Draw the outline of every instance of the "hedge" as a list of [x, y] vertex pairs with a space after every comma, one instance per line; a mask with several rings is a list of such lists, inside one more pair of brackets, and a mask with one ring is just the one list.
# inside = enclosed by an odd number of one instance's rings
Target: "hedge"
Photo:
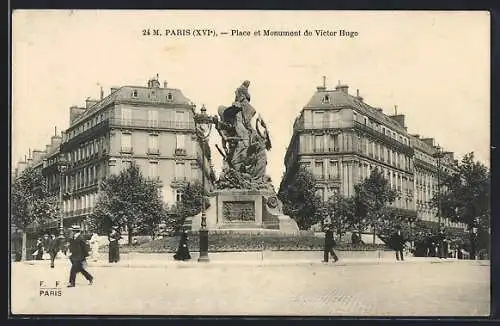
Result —
[[[324, 238], [311, 235], [303, 235], [267, 234], [223, 233], [209, 233], [209, 252], [232, 252], [269, 250], [274, 251], [304, 251], [323, 250], [324, 244]], [[125, 245], [121, 247], [121, 252], [156, 253], [171, 253], [176, 252], [179, 242], [179, 236], [172, 236], [158, 239], [136, 246], [131, 246]], [[379, 245], [367, 244], [355, 246], [349, 243], [341, 242], [334, 248], [341, 250], [369, 251], [386, 249], [386, 245]], [[199, 236], [197, 232], [191, 232], [189, 235], [188, 247], [193, 251], [199, 250]], [[107, 251], [107, 245], [102, 250]]]

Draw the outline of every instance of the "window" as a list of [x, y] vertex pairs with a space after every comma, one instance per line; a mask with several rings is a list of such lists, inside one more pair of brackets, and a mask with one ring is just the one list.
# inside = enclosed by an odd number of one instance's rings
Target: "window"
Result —
[[149, 136], [148, 143], [148, 147], [149, 153], [155, 154], [159, 152], [158, 147], [158, 135], [150, 134]]
[[357, 113], [355, 112], [353, 112], [353, 121], [357, 121]]
[[330, 135], [329, 138], [329, 151], [331, 152], [335, 152], [339, 151], [338, 136], [338, 135], [334, 134], [336, 135]]
[[336, 197], [338, 194], [338, 188], [336, 187], [330, 187], [328, 188], [329, 196], [330, 197]]
[[314, 175], [319, 178], [322, 179], [324, 178], [323, 169], [323, 161], [316, 161], [315, 164], [315, 170]]
[[311, 166], [310, 162], [302, 162], [301, 161], [300, 166], [306, 170], [310, 171]]
[[132, 135], [129, 133], [123, 133], [121, 136], [121, 151], [123, 152], [130, 153], [132, 150]]
[[175, 169], [175, 179], [178, 181], [184, 181], [185, 179], [185, 166], [184, 162], [176, 162]]
[[183, 194], [182, 189], [174, 189], [174, 195], [176, 202], [181, 202], [182, 200], [182, 198]]
[[185, 112], [183, 111], [176, 111], [175, 114], [175, 127], [178, 128], [182, 128], [184, 127], [185, 119]]
[[171, 92], [170, 91], [167, 95], [167, 99], [168, 101], [172, 101], [173, 100], [173, 96]]
[[315, 138], [315, 142], [314, 151], [317, 152], [323, 152], [324, 150], [323, 142], [324, 138], [323, 135], [316, 135]]
[[126, 125], [130, 125], [132, 121], [132, 110], [129, 108], [122, 108], [121, 111], [121, 115], [122, 123]]
[[364, 119], [364, 124], [367, 125], [368, 121], [367, 117], [363, 117]]
[[338, 162], [336, 161], [331, 160], [330, 162], [329, 160], [328, 178], [330, 179], [334, 179], [338, 178], [339, 174], [338, 168], [339, 168]]
[[137, 90], [133, 90], [132, 95], [133, 97], [137, 97], [138, 95]]
[[320, 111], [314, 111], [313, 114], [313, 128], [322, 128], [323, 126], [324, 112]]
[[322, 100], [322, 102], [323, 104], [328, 103], [330, 103], [330, 99], [329, 95], [325, 95]]
[[158, 111], [154, 110], [149, 110], [148, 113], [148, 125], [151, 127], [158, 127]]
[[148, 174], [149, 178], [154, 179], [155, 179], [159, 177], [159, 163], [155, 161], [150, 161], [149, 164]]

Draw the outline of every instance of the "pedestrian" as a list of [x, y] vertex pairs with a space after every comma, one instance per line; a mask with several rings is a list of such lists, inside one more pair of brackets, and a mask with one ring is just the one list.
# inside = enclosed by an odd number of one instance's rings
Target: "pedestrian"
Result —
[[57, 255], [57, 253], [59, 250], [59, 242], [55, 235], [53, 234], [51, 234], [50, 240], [48, 243], [48, 252], [50, 256], [50, 260], [51, 262], [50, 267], [53, 268], [54, 268], [54, 262]]
[[390, 243], [392, 248], [395, 252], [397, 261], [402, 260], [400, 261], [404, 261], [404, 256], [403, 252], [405, 241], [401, 233], [401, 232], [400, 228], [397, 228], [396, 232], [393, 233], [390, 239]]
[[332, 227], [328, 224], [326, 224], [325, 228], [325, 232], [324, 253], [324, 258], [323, 262], [326, 263], [329, 261], [329, 257], [331, 254], [331, 256], [334, 260], [335, 263], [339, 260], [333, 248], [336, 244], [335, 240], [334, 239], [333, 231]]
[[49, 252], [49, 248], [51, 239], [50, 238], [48, 234], [44, 234], [43, 239], [42, 241], [44, 250], [44, 254], [48, 254]]
[[92, 235], [92, 237], [90, 239], [90, 243], [92, 255], [92, 260], [94, 261], [98, 261], [100, 257], [99, 254], [99, 238], [98, 234], [94, 232]]
[[32, 254], [34, 255], [36, 260], [42, 260], [43, 258], [44, 249], [43, 244], [42, 238], [38, 238], [36, 244], [36, 249], [34, 253]]
[[116, 263], [120, 260], [119, 247], [119, 240], [122, 239], [117, 226], [113, 226], [111, 232], [108, 237], [109, 243], [109, 262], [112, 263]]
[[190, 253], [188, 247], [188, 241], [189, 239], [188, 234], [186, 230], [183, 230], [181, 236], [178, 249], [174, 257], [175, 260], [180, 260], [185, 261], [191, 259]]
[[94, 277], [90, 273], [86, 271], [83, 265], [86, 261], [89, 254], [87, 246], [81, 235], [79, 226], [73, 226], [72, 228], [73, 234], [70, 243], [69, 249], [71, 253], [70, 256], [70, 260], [72, 265], [70, 270], [69, 283], [66, 287], [75, 287], [75, 282], [77, 273], [81, 273], [86, 278], [90, 285], [94, 284], [93, 283]]
[[438, 249], [438, 255], [440, 259], [444, 259], [447, 258], [447, 250], [446, 237], [443, 229], [440, 229], [438, 234], [436, 238], [436, 241]]

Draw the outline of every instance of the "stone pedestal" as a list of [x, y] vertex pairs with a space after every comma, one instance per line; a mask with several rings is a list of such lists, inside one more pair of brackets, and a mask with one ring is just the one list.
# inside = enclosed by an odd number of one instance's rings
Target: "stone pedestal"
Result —
[[[273, 230], [279, 232], [294, 233], [298, 233], [299, 229], [295, 221], [282, 213], [282, 205], [276, 196], [274, 192], [254, 190], [222, 190], [216, 191], [215, 196], [210, 198], [210, 207], [206, 212], [208, 230], [231, 230], [244, 232], [250, 230]], [[195, 231], [200, 230], [201, 220], [200, 214], [191, 218], [191, 229]]]
[[233, 190], [235, 191], [221, 191], [217, 193], [217, 228], [221, 229], [246, 228], [263, 228], [263, 194], [257, 191]]

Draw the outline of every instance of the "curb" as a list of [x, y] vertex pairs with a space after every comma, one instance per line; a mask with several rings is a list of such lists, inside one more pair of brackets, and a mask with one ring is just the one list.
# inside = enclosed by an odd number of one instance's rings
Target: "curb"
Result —
[[[87, 263], [88, 267], [121, 268], [200, 268], [239, 266], [257, 267], [296, 266], [333, 266], [337, 267], [344, 266], [370, 265], [393, 264], [409, 264], [428, 263], [432, 264], [451, 263], [457, 263], [461, 261], [456, 259], [442, 260], [406, 260], [402, 262], [397, 261], [373, 260], [341, 260], [336, 263], [330, 262], [325, 264], [320, 260], [315, 261], [307, 260], [286, 260], [254, 261], [250, 260], [244, 261], [219, 261], [199, 262], [195, 259], [185, 262], [167, 260], [169, 261], [123, 261], [118, 263], [96, 262], [91, 261]], [[28, 265], [48, 265], [48, 261], [26, 261], [21, 263]], [[489, 263], [475, 263], [481, 266], [489, 266]], [[64, 261], [64, 264], [69, 265], [69, 261]]]

